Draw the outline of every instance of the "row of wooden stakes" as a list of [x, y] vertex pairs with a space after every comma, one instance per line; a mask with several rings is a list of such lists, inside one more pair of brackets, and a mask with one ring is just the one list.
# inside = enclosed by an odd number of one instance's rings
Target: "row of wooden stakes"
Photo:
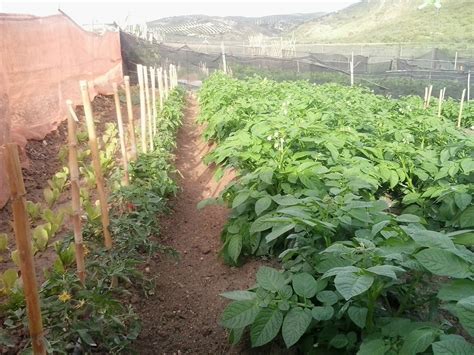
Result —
[[[46, 354], [35, 267], [31, 242], [31, 234], [26, 205], [26, 191], [22, 174], [17, 144], [11, 143], [6, 145], [6, 166], [9, 179], [16, 246], [18, 251], [20, 268], [26, 302], [30, 336], [34, 354]], [[177, 67], [171, 63], [169, 69], [157, 68], [137, 65], [137, 69], [140, 97], [140, 127], [141, 149], [144, 154], [153, 150], [153, 141], [157, 132], [157, 94], [161, 110], [171, 90], [178, 85]], [[69, 161], [69, 167], [71, 186], [72, 219], [74, 235], [76, 264], [78, 277], [85, 285], [86, 273], [84, 259], [84, 251], [81, 222], [80, 189], [80, 182], [77, 154], [77, 138], [76, 134], [78, 119], [71, 100], [67, 100]], [[93, 167], [96, 179], [97, 189], [101, 210], [101, 219], [103, 230], [105, 247], [109, 250], [112, 246], [112, 239], [109, 229], [109, 216], [107, 203], [108, 199], [99, 157], [99, 146], [96, 134], [92, 108], [89, 92], [89, 85], [87, 81], [80, 81], [79, 85], [83, 104]], [[126, 75], [123, 80], [125, 93], [128, 117], [128, 140], [124, 130], [117, 84], [113, 83], [113, 93], [115, 105], [123, 169], [123, 185], [129, 185], [128, 166], [128, 159], [135, 160], [137, 156], [137, 151], [130, 84], [130, 78]]]
[[[430, 87], [425, 87], [423, 108], [426, 109], [430, 106], [430, 103], [432, 95], [433, 85], [428, 86]], [[458, 116], [457, 124], [457, 128], [461, 127], [462, 120], [462, 116], [464, 104], [466, 92], [466, 89], [463, 89], [460, 104], [460, 108]], [[439, 93], [438, 106], [438, 117], [441, 117], [442, 109], [442, 105], [444, 101], [446, 92], [446, 87], [442, 88]]]

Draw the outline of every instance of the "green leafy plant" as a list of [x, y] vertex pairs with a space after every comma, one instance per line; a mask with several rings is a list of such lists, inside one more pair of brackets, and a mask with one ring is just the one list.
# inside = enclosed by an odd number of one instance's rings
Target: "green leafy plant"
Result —
[[[333, 85], [316, 86], [305, 82], [276, 82], [255, 77], [242, 82], [217, 73], [206, 82], [200, 92], [201, 114], [199, 120], [207, 125], [203, 135], [217, 144], [205, 158], [206, 162], [237, 170], [238, 176], [215, 201], [203, 201], [199, 207], [212, 203], [224, 203], [232, 209], [222, 235], [222, 255], [228, 264], [239, 265], [250, 255], [274, 255], [279, 257], [284, 273], [264, 267], [257, 274], [257, 286], [247, 291], [235, 291], [223, 295], [234, 300], [223, 313], [221, 324], [231, 330], [230, 340], [235, 343], [248, 327], [253, 346], [260, 346], [281, 336], [287, 347], [295, 346], [305, 353], [335, 350], [361, 354], [438, 352], [447, 342], [467, 351], [472, 348], [461, 336], [470, 332], [469, 311], [473, 272], [473, 203], [474, 139], [455, 127], [452, 117], [446, 113], [438, 118], [436, 106], [424, 110], [421, 98], [408, 97], [397, 100], [375, 95], [364, 88]], [[438, 297], [451, 285], [446, 278], [453, 278], [467, 287], [455, 289], [451, 300]]]
[[17, 283], [18, 279], [18, 274], [16, 270], [14, 269], [7, 269], [1, 274], [0, 279], [0, 294], [7, 295], [7, 296], [11, 294], [15, 288], [16, 287], [18, 287]]
[[61, 191], [55, 188], [51, 188], [49, 187], [44, 189], [43, 190], [43, 195], [45, 200], [47, 204], [50, 208], [54, 206], [54, 205], [58, 200], [61, 194]]
[[42, 213], [42, 217], [45, 221], [49, 223], [48, 228], [48, 233], [51, 238], [60, 230], [63, 224], [66, 213], [66, 209], [60, 209], [56, 211], [53, 211], [49, 209], [45, 209]]
[[27, 212], [29, 216], [32, 221], [36, 221], [41, 217], [41, 213], [42, 207], [40, 203], [34, 203], [31, 201], [27, 201], [26, 206]]

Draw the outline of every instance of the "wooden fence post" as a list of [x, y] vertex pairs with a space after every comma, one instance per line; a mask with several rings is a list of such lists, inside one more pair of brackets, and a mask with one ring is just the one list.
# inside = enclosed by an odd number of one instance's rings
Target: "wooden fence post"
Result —
[[131, 153], [131, 159], [134, 160], [137, 158], [137, 150], [135, 132], [133, 113], [133, 107], [131, 98], [130, 85], [130, 80], [129, 76], [124, 76], [124, 80], [126, 97], [127, 106], [128, 120], [128, 127], [130, 143]]
[[153, 136], [157, 135], [156, 134], [157, 126], [157, 122], [156, 101], [156, 81], [155, 68], [151, 66], [150, 70], [150, 74], [152, 90], [152, 114], [153, 132]]
[[143, 66], [139, 64], [137, 66], [137, 71], [139, 84], [140, 94], [140, 121], [141, 125], [140, 126], [141, 143], [142, 153], [147, 153], [147, 144], [146, 139], [147, 141], [146, 132], [146, 111], [145, 92], [143, 74]]
[[89, 139], [89, 145], [91, 152], [92, 162], [95, 175], [101, 210], [101, 218], [104, 236], [104, 243], [106, 248], [109, 249], [112, 247], [112, 241], [109, 229], [109, 223], [110, 225], [107, 200], [108, 199], [104, 184], [104, 180], [100, 163], [100, 157], [94, 121], [90, 99], [88, 89], [88, 85], [87, 81], [80, 81], [80, 87], [87, 127]]
[[77, 117], [74, 111], [72, 100], [67, 100], [66, 103], [68, 111], [68, 134], [69, 156], [69, 168], [71, 187], [72, 213], [71, 221], [72, 219], [75, 247], [75, 253], [78, 278], [84, 286], [86, 273], [84, 259], [84, 252], [83, 239], [81, 225], [80, 187], [79, 180], [79, 170], [77, 156], [77, 146], [76, 125]]
[[32, 343], [33, 353], [42, 355], [46, 354], [40, 305], [35, 268], [31, 243], [31, 233], [26, 208], [26, 192], [19, 160], [18, 145], [10, 143], [6, 145], [6, 169], [8, 175], [11, 195], [13, 219], [17, 250], [18, 250], [20, 267], [27, 309], [29, 331]]
[[148, 137], [150, 146], [150, 150], [153, 151], [153, 132], [151, 103], [149, 86], [148, 73], [148, 67], [144, 66], [143, 68], [143, 72], [144, 76], [146, 101], [147, 115], [147, 120], [148, 124], [147, 128], [148, 132]]
[[463, 110], [464, 102], [466, 91], [466, 89], [463, 89], [460, 105], [459, 116], [458, 115], [457, 127], [460, 128], [461, 128], [461, 123]]
[[122, 157], [122, 162], [124, 174], [123, 184], [128, 187], [129, 183], [128, 162], [126, 144], [124, 131], [123, 127], [123, 123], [119, 97], [118, 92], [118, 88], [116, 83], [112, 83], [116, 113], [117, 117], [118, 131]]

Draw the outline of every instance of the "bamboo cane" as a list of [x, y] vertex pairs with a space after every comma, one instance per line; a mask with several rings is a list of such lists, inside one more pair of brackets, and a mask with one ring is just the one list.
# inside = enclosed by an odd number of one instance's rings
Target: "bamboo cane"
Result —
[[171, 67], [172, 77], [172, 81], [171, 79], [172, 84], [172, 88], [173, 90], [176, 86], [176, 68], [174, 64], [173, 63]]
[[465, 94], [466, 94], [466, 89], [463, 89], [460, 105], [459, 116], [458, 115], [457, 127], [460, 128], [461, 128], [461, 123], [463, 110]]
[[116, 111], [118, 128], [120, 144], [122, 157], [122, 163], [124, 172], [123, 185], [127, 186], [129, 185], [128, 162], [126, 146], [125, 137], [123, 126], [123, 123], [119, 97], [118, 92], [117, 83], [112, 83], [113, 89], [115, 107]]
[[221, 50], [223, 70], [226, 75], [227, 73], [227, 66], [226, 62], [225, 47], [223, 42], [221, 42]]
[[104, 236], [104, 243], [106, 248], [109, 249], [112, 247], [112, 241], [109, 229], [109, 215], [107, 201], [107, 193], [104, 186], [104, 180], [100, 163], [100, 158], [98, 144], [90, 99], [88, 91], [88, 85], [87, 81], [80, 81], [80, 87], [87, 127], [89, 138], [89, 145], [91, 152], [92, 162], [96, 180], [97, 189], [99, 197], [101, 212], [101, 218]]
[[171, 79], [172, 85], [173, 90], [175, 87], [175, 67], [173, 64], [171, 68], [172, 76], [172, 81]]
[[152, 90], [152, 114], [153, 132], [153, 136], [157, 135], [156, 134], [157, 126], [157, 122], [156, 101], [156, 81], [155, 68], [151, 66], [150, 70], [150, 74]]
[[127, 106], [128, 120], [128, 127], [131, 152], [131, 159], [134, 160], [137, 158], [137, 150], [135, 132], [133, 113], [133, 107], [131, 98], [130, 85], [130, 80], [129, 76], [124, 76], [124, 80], [126, 97]]
[[438, 111], [438, 117], [441, 117], [442, 108], [443, 98], [443, 89], [441, 89], [439, 94]]
[[72, 219], [75, 245], [75, 252], [77, 271], [78, 276], [82, 284], [85, 285], [85, 278], [86, 274], [84, 260], [84, 252], [83, 239], [81, 225], [80, 187], [79, 182], [79, 172], [77, 156], [77, 148], [76, 123], [77, 117], [74, 111], [72, 100], [67, 100], [66, 103], [68, 111], [68, 134], [69, 156], [69, 167], [71, 186], [72, 214], [71, 221]]
[[169, 64], [168, 70], [169, 78], [169, 91], [172, 91], [173, 87], [173, 77], [172, 68], [172, 64]]
[[428, 96], [428, 88], [429, 87], [425, 86], [425, 96], [423, 100], [423, 108], [425, 109], [427, 108]]
[[43, 326], [37, 284], [35, 267], [31, 243], [31, 233], [26, 208], [26, 193], [19, 158], [17, 145], [11, 143], [6, 145], [6, 169], [8, 175], [11, 195], [13, 219], [17, 250], [18, 250], [20, 267], [27, 309], [29, 331], [32, 343], [33, 353], [42, 355], [46, 353], [43, 331]]
[[427, 109], [430, 105], [430, 104], [432, 93], [433, 85], [430, 85], [429, 87], [427, 101]]
[[142, 152], [147, 153], [146, 120], [146, 112], [145, 91], [144, 86], [143, 69], [143, 65], [137, 64], [137, 70], [140, 92], [140, 109], [141, 117], [140, 121], [141, 125], [141, 131], [140, 129], [141, 138]]
[[471, 78], [471, 71], [468, 72], [467, 83], [467, 97], [466, 101], [469, 102], [470, 100], [470, 94]]
[[144, 76], [146, 101], [147, 114], [147, 118], [148, 128], [147, 126], [150, 149], [152, 151], [154, 147], [153, 146], [153, 132], [151, 102], [149, 86], [148, 73], [148, 69], [145, 65], [143, 68], [143, 72]]
[[175, 87], [179, 86], [178, 85], [178, 69], [176, 65], [174, 67], [174, 73]]
[[165, 69], [164, 72], [164, 87], [165, 95], [165, 99], [167, 99], [169, 94], [168, 77], [167, 71]]
[[164, 91], [163, 84], [163, 70], [161, 66], [158, 70], [158, 75], [157, 73], [158, 79], [158, 87], [159, 93], [160, 107], [160, 111], [163, 107], [164, 100], [164, 96], [163, 89]]

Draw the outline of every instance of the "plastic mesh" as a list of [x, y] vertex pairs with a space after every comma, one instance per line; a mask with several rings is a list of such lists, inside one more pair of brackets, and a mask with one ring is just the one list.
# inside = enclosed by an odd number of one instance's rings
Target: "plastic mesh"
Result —
[[[76, 104], [80, 104], [79, 80], [88, 80], [90, 84], [90, 94], [91, 98], [98, 94], [112, 94], [112, 82], [120, 83], [122, 79], [122, 65], [119, 32], [110, 32], [100, 35], [85, 31], [64, 14], [45, 17], [22, 15], [0, 14], [0, 77], [1, 81], [0, 94], [0, 146], [9, 141], [25, 146], [28, 139], [42, 139], [59, 125], [66, 117], [65, 100], [70, 99]], [[6, 184], [5, 169], [0, 169], [0, 207], [6, 203]]]

